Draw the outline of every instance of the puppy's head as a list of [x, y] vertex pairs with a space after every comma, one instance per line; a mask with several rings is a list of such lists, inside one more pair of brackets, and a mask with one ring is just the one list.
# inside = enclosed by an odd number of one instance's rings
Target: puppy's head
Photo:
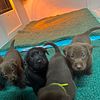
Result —
[[16, 61], [12, 60], [8, 60], [10, 61], [5, 61], [1, 64], [0, 65], [0, 72], [3, 73], [4, 78], [7, 79], [7, 80], [12, 82], [13, 81], [17, 80], [17, 68]]
[[25, 58], [27, 65], [28, 63], [28, 66], [35, 70], [39, 71], [40, 70], [45, 69], [45, 66], [46, 68], [48, 64], [48, 60], [46, 56], [46, 52], [48, 54], [47, 50], [45, 48], [39, 47], [34, 48], [30, 49], [26, 55], [26, 60]]
[[77, 71], [81, 72], [79, 71], [85, 71], [87, 67], [87, 64], [88, 60], [91, 56], [92, 50], [92, 46], [86, 43], [73, 43], [72, 45], [68, 46], [67, 45], [64, 49], [64, 52], [66, 59], [70, 64], [70, 66], [73, 70], [79, 72]]

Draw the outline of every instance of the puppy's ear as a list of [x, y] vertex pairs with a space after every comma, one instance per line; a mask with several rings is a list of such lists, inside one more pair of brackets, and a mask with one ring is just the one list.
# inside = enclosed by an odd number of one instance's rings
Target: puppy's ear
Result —
[[68, 53], [68, 52], [71, 47], [72, 46], [66, 46], [65, 48], [64, 46], [63, 52], [66, 57]]
[[94, 47], [93, 46], [89, 44], [85, 44], [84, 46], [85, 46], [87, 50], [89, 55], [91, 55], [92, 51]]
[[48, 51], [45, 52], [49, 55]]
[[16, 60], [12, 59], [11, 58], [12, 66], [13, 67], [15, 68], [17, 65], [17, 64]]
[[49, 54], [46, 48], [41, 48], [42, 51], [49, 55]]
[[29, 54], [27, 53], [24, 59], [25, 61], [25, 63], [29, 63], [30, 59]]
[[[89, 55], [91, 55], [93, 48], [93, 46], [89, 46], [87, 47]], [[89, 48], [89, 49], [88, 50], [88, 48]]]
[[15, 60], [13, 63], [14, 66], [17, 66], [17, 62]]

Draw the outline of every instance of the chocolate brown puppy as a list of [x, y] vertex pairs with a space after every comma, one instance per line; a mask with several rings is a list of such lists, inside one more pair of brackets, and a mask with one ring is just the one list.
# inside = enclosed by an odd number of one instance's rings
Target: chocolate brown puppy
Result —
[[15, 49], [14, 48], [14, 44], [15, 40], [13, 40], [9, 49], [5, 56], [3, 61], [0, 65], [0, 72], [3, 73], [4, 76], [7, 80], [8, 81], [15, 85], [21, 87], [19, 88], [24, 88], [25, 86], [23, 79], [24, 81], [24, 75], [23, 77], [24, 73], [23, 67], [23, 63], [20, 53]]
[[51, 58], [49, 63], [47, 75], [47, 80], [46, 85], [45, 87], [40, 89], [38, 93], [38, 96], [39, 100], [73, 100], [75, 96], [75, 93], [76, 87], [73, 81], [71, 73], [67, 65], [66, 61], [64, 57], [61, 53], [58, 47], [54, 44], [50, 42], [48, 42], [44, 45], [52, 45], [55, 49], [56, 54]]
[[45, 86], [46, 80], [46, 75], [48, 67], [48, 62], [49, 64], [46, 54], [48, 54], [47, 50], [45, 48], [41, 47], [36, 47], [31, 49], [27, 52], [26, 57], [25, 59], [26, 63], [27, 66], [25, 70], [26, 82], [27, 85], [32, 87], [35, 93], [37, 94], [38, 90], [42, 87]]
[[84, 33], [80, 35], [76, 35], [73, 39], [71, 45], [65, 47], [64, 49], [64, 53], [66, 57], [66, 60], [68, 64], [69, 68], [70, 68], [73, 75], [73, 76], [77, 75], [81, 76], [79, 75], [89, 75], [91, 74], [92, 58], [92, 53], [93, 45], [92, 47], [91, 42], [89, 36], [91, 32], [96, 30], [100, 29], [100, 27], [95, 27], [90, 29]]
[[[5, 86], [6, 80], [3, 76], [1, 72], [0, 73], [0, 90], [2, 90]], [[0, 56], [0, 65], [3, 61], [3, 58], [4, 57]]]

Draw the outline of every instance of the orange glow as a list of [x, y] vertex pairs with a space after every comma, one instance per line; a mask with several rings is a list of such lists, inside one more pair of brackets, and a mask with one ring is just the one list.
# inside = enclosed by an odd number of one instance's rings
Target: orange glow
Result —
[[[27, 13], [30, 20], [38, 20], [46, 17], [53, 16], [61, 14], [66, 13], [79, 9], [76, 5], [76, 7], [72, 7], [74, 6], [68, 4], [68, 3], [63, 4], [65, 5], [60, 4], [62, 3], [62, 0], [57, 1], [55, 0], [27, 0], [25, 4], [24, 5], [25, 8]], [[63, 0], [63, 2], [65, 1], [68, 2], [66, 0]], [[72, 4], [74, 4], [73, 1]], [[81, 2], [80, 4], [82, 4]]]
[[[49, 17], [41, 20], [37, 23], [34, 25], [34, 28], [38, 30], [43, 30], [47, 28], [55, 26], [59, 24], [61, 25], [62, 24], [63, 26], [63, 22], [64, 24], [66, 19], [69, 20], [67, 19], [71, 20], [69, 19], [72, 18], [67, 16], [66, 18], [66, 14], [62, 16], [64, 17], [62, 19], [61, 16], [55, 17]], [[69, 10], [69, 12], [70, 12], [70, 11]], [[70, 22], [69, 21], [69, 23], [70, 23]]]
[[9, 0], [9, 2], [10, 2], [13, 9], [15, 9], [14, 5], [13, 0]]
[[[53, 5], [51, 3], [48, 3], [48, 2], [43, 2], [43, 0], [40, 0], [36, 3], [36, 5], [34, 4], [34, 9], [36, 10], [32, 13], [33, 15], [32, 16], [35, 16], [36, 19], [40, 19], [45, 17], [48, 17], [48, 16], [54, 16], [59, 14], [61, 14], [66, 12], [69, 12], [75, 10], [74, 8], [63, 8]], [[34, 3], [34, 2], [33, 3]], [[33, 7], [33, 6], [32, 7]]]

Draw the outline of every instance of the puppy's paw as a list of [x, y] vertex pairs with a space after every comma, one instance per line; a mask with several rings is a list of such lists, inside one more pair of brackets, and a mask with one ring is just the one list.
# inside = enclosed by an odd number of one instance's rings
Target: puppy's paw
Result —
[[86, 71], [85, 74], [87, 75], [91, 75], [92, 74], [92, 70], [90, 69]]
[[26, 84], [21, 82], [22, 83], [17, 84], [18, 87], [22, 89], [26, 87]]
[[20, 81], [16, 80], [18, 81], [13, 82], [13, 86], [14, 85], [22, 89], [26, 87], [26, 86], [25, 82]]
[[86, 73], [86, 75], [91, 75], [92, 73], [93, 72], [90, 72]]

